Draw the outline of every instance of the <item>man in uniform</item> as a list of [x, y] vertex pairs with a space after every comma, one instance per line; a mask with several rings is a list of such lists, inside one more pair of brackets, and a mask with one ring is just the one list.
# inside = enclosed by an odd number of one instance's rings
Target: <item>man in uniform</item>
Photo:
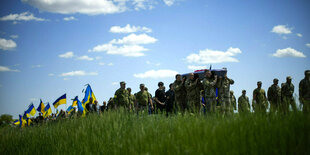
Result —
[[123, 80], [121, 83], [120, 81], [120, 87], [117, 91], [116, 89], [114, 100], [114, 103], [119, 110], [120, 107], [124, 107], [125, 109], [129, 107], [129, 102], [128, 98], [129, 94], [127, 90], [126, 89], [126, 84]]
[[236, 107], [237, 104], [236, 101], [237, 103], [236, 98], [234, 95], [234, 91], [231, 90], [230, 93], [231, 109], [230, 107], [231, 113], [234, 113], [234, 110], [237, 110]]
[[215, 87], [217, 80], [217, 76], [215, 75], [213, 80], [211, 77], [211, 71], [209, 70], [205, 72], [205, 77], [202, 83], [204, 90], [204, 100], [205, 104], [207, 107], [207, 112], [215, 113], [216, 111], [216, 87]]
[[129, 106], [129, 110], [132, 111], [134, 111], [134, 107], [135, 101], [136, 100], [135, 95], [131, 94], [131, 88], [128, 87], [127, 89], [128, 93]]
[[149, 102], [151, 105], [151, 109], [155, 108], [153, 106], [153, 104], [149, 94], [145, 89], [145, 85], [144, 84], [140, 84], [140, 90], [137, 94], [136, 92], [136, 102], [135, 102], [137, 114], [138, 114], [139, 110], [140, 111], [142, 112], [147, 110], [148, 104]]
[[224, 77], [219, 76], [218, 89], [218, 97], [221, 108], [222, 113], [226, 115], [226, 114], [230, 114], [231, 112], [230, 108], [233, 106], [231, 106], [230, 97], [230, 85], [234, 84], [234, 80], [230, 79], [227, 77], [227, 73], [225, 73]]
[[242, 94], [238, 99], [238, 110], [239, 114], [243, 114], [251, 112], [250, 111], [250, 106], [249, 99], [246, 95], [246, 90], [242, 90]]
[[278, 85], [278, 81], [279, 81], [276, 77], [273, 81], [273, 85], [271, 85], [268, 89], [267, 94], [268, 100], [270, 104], [270, 111], [271, 113], [275, 113], [275, 112], [279, 111], [279, 107], [281, 104], [281, 89]]
[[253, 92], [253, 104], [252, 102], [253, 109], [255, 112], [256, 113], [266, 113], [266, 109], [268, 106], [268, 102], [267, 102], [265, 90], [261, 88], [262, 84], [262, 82], [260, 81], [257, 82], [257, 87]]
[[189, 78], [186, 82], [185, 85], [187, 93], [187, 101], [189, 106], [192, 113], [198, 113], [200, 109], [200, 95], [201, 85], [199, 79], [200, 78], [195, 78], [193, 73], [190, 73], [190, 77]]
[[305, 78], [300, 81], [299, 86], [299, 99], [301, 104], [303, 104], [303, 112], [309, 114], [310, 112], [310, 70], [306, 70], [305, 73]]
[[180, 108], [181, 112], [184, 113], [186, 109], [188, 109], [186, 97], [186, 89], [184, 83], [185, 85], [185, 78], [181, 79], [181, 75], [179, 74], [177, 74], [175, 78], [176, 78], [176, 79], [173, 84], [175, 95], [175, 102], [178, 107], [176, 108]]
[[294, 112], [296, 112], [297, 111], [296, 104], [293, 94], [294, 92], [294, 86], [291, 82], [292, 80], [291, 76], [288, 76], [286, 79], [286, 83], [282, 83], [281, 85], [281, 89], [282, 105], [282, 112], [285, 114], [289, 112], [289, 105], [291, 105]]

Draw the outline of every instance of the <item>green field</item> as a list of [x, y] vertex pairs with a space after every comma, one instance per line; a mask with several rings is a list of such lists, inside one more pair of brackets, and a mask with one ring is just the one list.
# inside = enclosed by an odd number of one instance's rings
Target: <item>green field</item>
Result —
[[229, 118], [225, 118], [218, 116], [207, 117], [203, 115], [192, 115], [188, 114], [165, 117], [165, 115], [143, 115], [138, 117], [134, 114], [129, 114], [121, 112], [110, 112], [99, 115], [90, 115], [84, 118], [67, 119], [22, 129], [18, 128], [6, 127], [0, 129], [0, 154], [104, 154], [310, 154], [310, 116], [304, 116], [301, 112], [284, 116], [282, 115], [268, 115], [262, 116], [253, 114], [242, 117], [237, 114]]

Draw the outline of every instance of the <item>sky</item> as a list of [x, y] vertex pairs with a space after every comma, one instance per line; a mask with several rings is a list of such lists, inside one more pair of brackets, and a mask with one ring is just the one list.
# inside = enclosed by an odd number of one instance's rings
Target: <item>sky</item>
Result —
[[224, 67], [228, 68], [228, 77], [233, 79], [236, 83], [230, 87], [235, 92], [235, 96], [239, 97], [243, 89], [247, 90], [247, 94], [252, 100], [252, 93], [256, 86], [256, 81], [262, 81], [262, 88], [267, 91], [274, 78], [278, 78], [280, 83], [285, 82], [286, 76], [292, 76], [295, 87], [295, 95], [298, 96], [298, 85], [300, 80], [304, 78], [304, 71], [310, 68], [310, 13], [310, 1], [304, 0], [255, 0], [251, 1], [239, 0], [222, 1], [216, 0], [69, 0], [0, 0], [0, 114], [9, 114], [16, 118], [26, 110], [32, 102], [36, 108], [41, 100], [45, 103], [52, 103], [63, 94], [67, 93], [67, 104], [59, 106], [58, 109], [65, 109], [72, 104], [71, 100], [77, 95], [81, 100], [84, 96], [82, 92], [86, 84], [90, 84], [100, 105], [114, 95], [119, 86], [119, 81], [125, 81], [134, 93], [139, 91], [139, 84], [143, 83], [149, 88], [149, 92], [154, 95], [159, 81], [163, 81], [166, 87], [173, 82], [177, 73], [188, 73], [198, 69], [209, 68], [212, 63], [212, 69], [220, 69]]

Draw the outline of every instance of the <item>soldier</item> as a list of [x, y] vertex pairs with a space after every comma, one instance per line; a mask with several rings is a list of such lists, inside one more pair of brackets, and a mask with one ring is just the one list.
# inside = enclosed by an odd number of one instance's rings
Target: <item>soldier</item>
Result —
[[275, 113], [275, 112], [279, 111], [279, 107], [281, 104], [281, 90], [279, 86], [278, 85], [278, 81], [279, 81], [276, 77], [273, 81], [273, 85], [271, 85], [268, 89], [267, 94], [268, 100], [270, 104], [270, 111], [271, 113]]
[[250, 106], [249, 99], [246, 95], [246, 90], [242, 90], [242, 94], [238, 99], [238, 111], [240, 114], [249, 113], [250, 111]]
[[305, 78], [300, 81], [299, 86], [299, 99], [301, 104], [303, 104], [303, 111], [304, 113], [308, 113], [309, 115], [310, 111], [310, 70], [306, 70], [305, 73]]
[[200, 109], [200, 95], [201, 85], [198, 77], [195, 77], [193, 73], [190, 73], [190, 77], [189, 78], [186, 82], [185, 85], [187, 93], [187, 101], [189, 106], [192, 113], [198, 113]]
[[234, 110], [238, 110], [236, 108], [237, 103], [236, 105], [236, 97], [234, 95], [234, 91], [231, 90], [230, 93], [231, 109], [230, 107], [231, 113], [234, 113]]
[[219, 80], [217, 85], [218, 89], [218, 97], [221, 108], [222, 113], [225, 114], [229, 114], [231, 112], [230, 107], [231, 109], [230, 94], [230, 85], [234, 84], [234, 80], [230, 79], [227, 77], [227, 73], [225, 73], [224, 77], [219, 77]]
[[128, 98], [129, 94], [127, 90], [124, 88], [126, 88], [126, 84], [123, 80], [121, 83], [120, 81], [120, 87], [117, 91], [116, 89], [114, 100], [114, 104], [115, 104], [117, 108], [123, 107], [125, 108], [129, 107], [129, 102]]
[[255, 112], [256, 113], [265, 113], [266, 111], [267, 106], [268, 108], [268, 102], [267, 102], [265, 90], [261, 88], [262, 84], [262, 82], [260, 81], [257, 82], [257, 87], [253, 92], [253, 104], [252, 102], [253, 109]]
[[282, 83], [281, 85], [281, 89], [282, 105], [282, 112], [285, 113], [285, 114], [289, 112], [289, 105], [291, 105], [294, 112], [296, 112], [297, 111], [296, 104], [295, 100], [293, 96], [294, 90], [294, 86], [291, 82], [292, 80], [291, 76], [288, 76], [286, 79], [286, 83]]
[[[150, 101], [148, 103], [148, 113], [151, 114], [154, 112], [154, 108], [157, 106], [155, 105], [156, 106], [152, 109], [151, 106]], [[145, 91], [147, 91], [149, 95], [150, 100], [151, 99], [152, 103], [155, 103], [155, 96], [153, 100], [151, 93], [148, 92], [148, 88], [146, 87], [145, 86]], [[164, 87], [164, 89], [165, 89], [165, 88]]]
[[186, 108], [187, 110], [188, 108], [186, 100], [186, 95], [185, 80], [185, 76], [182, 80], [181, 77], [181, 75], [179, 74], [178, 73], [175, 77], [176, 79], [173, 84], [175, 95], [175, 102], [178, 107], [179, 109], [180, 107], [181, 112], [184, 113]]
[[175, 101], [174, 103], [175, 98], [175, 94], [172, 86], [173, 86], [172, 82], [169, 86], [169, 90], [165, 93], [166, 99], [165, 105], [166, 111], [166, 116], [167, 116], [174, 111], [175, 105]]
[[128, 87], [127, 89], [128, 93], [129, 106], [129, 110], [132, 111], [134, 110], [134, 106], [136, 98], [135, 99], [135, 95], [131, 94], [131, 88]]
[[217, 81], [217, 76], [215, 75], [213, 80], [211, 77], [211, 71], [209, 70], [205, 72], [205, 77], [202, 83], [204, 90], [204, 98], [205, 104], [207, 107], [207, 111], [210, 112], [215, 113], [216, 111], [216, 90], [215, 86]]
[[140, 90], [137, 94], [136, 92], [136, 99], [135, 104], [137, 113], [137, 115], [139, 111], [143, 112], [143, 111], [147, 110], [148, 104], [149, 102], [151, 105], [151, 109], [155, 108], [153, 106], [153, 105], [152, 101], [150, 97], [150, 94], [146, 91], [145, 90], [145, 86], [144, 84], [140, 84]]

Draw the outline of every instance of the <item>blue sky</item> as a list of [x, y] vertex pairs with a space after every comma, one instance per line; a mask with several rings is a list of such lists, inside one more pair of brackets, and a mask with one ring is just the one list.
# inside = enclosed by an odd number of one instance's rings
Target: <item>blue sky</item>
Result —
[[[265, 0], [250, 1], [238, 0], [229, 1], [181, 0], [94, 0], [90, 2], [83, 0], [67, 0], [65, 4], [60, 0], [45, 1], [41, 0], [1, 0], [0, 8], [0, 114], [8, 113], [16, 117], [24, 112], [32, 101], [37, 108], [40, 97], [44, 103], [48, 102], [52, 103], [63, 94], [67, 92], [67, 98], [71, 99], [78, 95], [80, 99], [84, 97], [82, 92], [86, 83], [90, 84], [100, 104], [110, 98], [119, 87], [119, 81], [127, 81], [127, 87], [131, 87], [135, 93], [139, 90], [139, 84], [143, 82], [154, 96], [158, 81], [163, 81], [166, 86], [173, 82], [175, 73], [188, 73], [196, 69], [207, 68], [212, 64], [213, 68], [228, 67], [228, 76], [236, 81], [231, 88], [235, 93], [236, 97], [240, 96], [242, 89], [246, 89], [250, 98], [258, 80], [263, 81], [263, 87], [266, 91], [272, 83], [273, 78], [278, 78], [282, 84], [288, 75], [292, 75], [296, 95], [298, 95], [298, 83], [304, 76], [304, 70], [309, 69], [310, 43], [310, 17], [309, 13], [310, 1], [279, 0], [275, 1]], [[67, 105], [61, 105], [58, 109], [66, 109], [72, 102], [67, 99]]]

